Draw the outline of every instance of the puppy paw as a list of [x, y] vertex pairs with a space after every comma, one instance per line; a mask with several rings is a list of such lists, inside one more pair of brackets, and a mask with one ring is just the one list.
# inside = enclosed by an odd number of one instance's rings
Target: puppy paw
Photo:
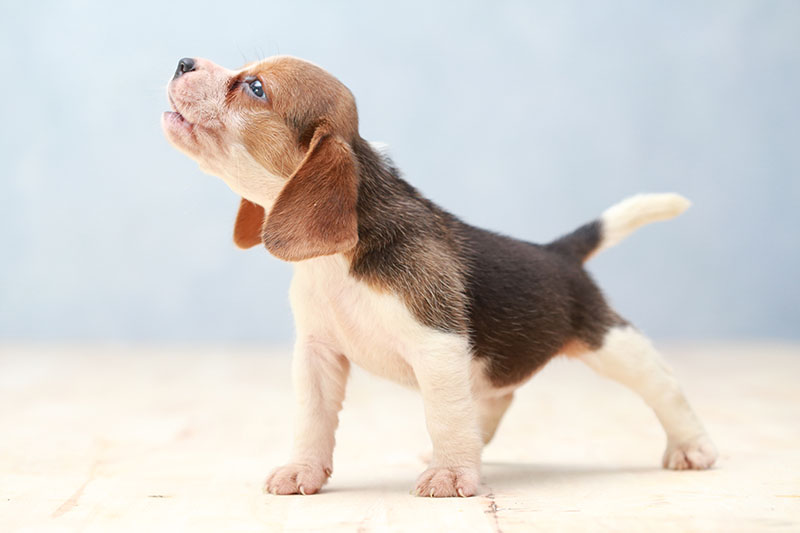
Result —
[[326, 482], [331, 473], [331, 468], [317, 464], [290, 463], [274, 470], [267, 478], [264, 490], [269, 493], [279, 495], [299, 494], [308, 495], [317, 493]]
[[417, 496], [432, 497], [468, 497], [476, 494], [480, 483], [480, 475], [476, 469], [468, 467], [431, 467], [422, 473], [417, 480], [416, 486], [412, 493]]
[[702, 470], [710, 468], [714, 463], [718, 456], [716, 448], [708, 436], [703, 435], [692, 440], [680, 443], [669, 442], [663, 457], [663, 467], [668, 469], [677, 470]]

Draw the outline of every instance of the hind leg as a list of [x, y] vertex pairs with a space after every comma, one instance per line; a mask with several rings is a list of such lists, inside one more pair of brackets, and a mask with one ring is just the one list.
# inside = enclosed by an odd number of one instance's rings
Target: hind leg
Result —
[[[476, 399], [479, 421], [479, 425], [483, 446], [487, 446], [492, 439], [497, 429], [502, 418], [513, 400], [513, 391], [501, 396], [482, 398]], [[432, 459], [432, 449], [421, 453], [419, 457], [424, 463], [430, 463]]]
[[607, 332], [600, 349], [582, 354], [578, 357], [601, 375], [617, 381], [638, 393], [655, 412], [667, 435], [667, 447], [663, 457], [663, 467], [676, 470], [709, 468], [717, 458], [717, 452], [700, 421], [691, 408], [672, 371], [646, 337], [631, 326], [613, 327]]
[[510, 405], [513, 398], [513, 391], [501, 396], [478, 399], [478, 411], [481, 434], [484, 446], [488, 444], [492, 439], [503, 416]]

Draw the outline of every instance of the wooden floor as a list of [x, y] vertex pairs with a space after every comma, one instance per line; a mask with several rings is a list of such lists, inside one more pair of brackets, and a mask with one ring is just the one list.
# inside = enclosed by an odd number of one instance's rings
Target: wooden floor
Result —
[[260, 487], [268, 471], [288, 458], [292, 421], [288, 354], [254, 349], [99, 348], [6, 346], [0, 349], [0, 531], [210, 531], [217, 532], [272, 531], [503, 531], [800, 531], [800, 346], [757, 344], [743, 345], [670, 346], [664, 351], [722, 453], [717, 466], [708, 472], [672, 472], [659, 469], [664, 438], [653, 414], [630, 392], [599, 378], [578, 362], [557, 359], [521, 391], [485, 456], [483, 495], [467, 499], [424, 499], [408, 495], [415, 478], [425, 467], [418, 457], [428, 446], [419, 395], [357, 371], [352, 378], [339, 430], [334, 475], [321, 494], [312, 496], [266, 496]]

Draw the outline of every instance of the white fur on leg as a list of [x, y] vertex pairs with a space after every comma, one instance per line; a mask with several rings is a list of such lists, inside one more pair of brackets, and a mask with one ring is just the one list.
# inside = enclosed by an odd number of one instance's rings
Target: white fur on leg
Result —
[[480, 458], [482, 443], [479, 429], [477, 407], [472, 395], [470, 371], [471, 356], [467, 339], [459, 335], [449, 334], [429, 330], [424, 341], [408, 356], [423, 397], [427, 426], [433, 445], [432, 459], [429, 468], [419, 476], [414, 491], [415, 495], [436, 497], [471, 496], [477, 492], [480, 481]]
[[668, 441], [663, 463], [666, 468], [677, 469], [707, 469], [716, 461], [717, 453], [703, 426], [691, 408], [671, 370], [663, 360], [647, 338], [631, 326], [612, 328], [607, 334], [600, 349], [580, 356], [582, 360], [600, 374], [624, 384], [639, 394], [655, 412], [666, 432]]
[[326, 256], [296, 263], [290, 295], [298, 331], [315, 340], [317, 346], [329, 347], [333, 353], [342, 354], [351, 362], [371, 372], [408, 386], [419, 387], [423, 396], [428, 427], [434, 449], [431, 467], [419, 478], [416, 491], [427, 496], [451, 496], [476, 494], [479, 484], [481, 441], [471, 383], [472, 356], [467, 336], [443, 332], [423, 325], [412, 315], [404, 301], [394, 294], [374, 290], [349, 274], [349, 262], [342, 256]]
[[662, 467], [674, 470], [686, 470], [691, 469], [700, 470], [710, 468], [714, 463], [717, 457], [717, 452], [713, 443], [707, 435], [702, 436], [683, 442], [669, 442], [662, 458]]
[[491, 441], [503, 416], [513, 400], [513, 391], [501, 396], [478, 399], [479, 418], [482, 440], [485, 446]]
[[293, 379], [296, 402], [295, 429], [292, 457], [290, 463], [273, 471], [266, 481], [265, 491], [275, 494], [313, 494], [319, 491], [332, 473], [332, 457], [335, 440], [335, 431], [338, 425], [338, 413], [341, 409], [349, 370], [349, 363], [347, 359], [309, 337], [301, 337], [296, 344], [293, 362]]

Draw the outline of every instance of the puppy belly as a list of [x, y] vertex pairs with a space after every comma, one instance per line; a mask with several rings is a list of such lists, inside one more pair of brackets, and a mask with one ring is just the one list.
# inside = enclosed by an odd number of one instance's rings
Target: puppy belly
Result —
[[348, 359], [354, 364], [370, 373], [407, 387], [418, 388], [417, 382], [412, 367], [397, 352], [393, 352], [388, 346], [363, 346], [362, 343], [345, 341], [341, 343], [344, 347], [343, 351]]
[[487, 369], [486, 359], [474, 358], [471, 364], [472, 386], [473, 396], [478, 399], [492, 398], [496, 398], [504, 396], [512, 392], [529, 381], [538, 371], [538, 369], [525, 376], [520, 380], [511, 384], [499, 386], [494, 385]]

